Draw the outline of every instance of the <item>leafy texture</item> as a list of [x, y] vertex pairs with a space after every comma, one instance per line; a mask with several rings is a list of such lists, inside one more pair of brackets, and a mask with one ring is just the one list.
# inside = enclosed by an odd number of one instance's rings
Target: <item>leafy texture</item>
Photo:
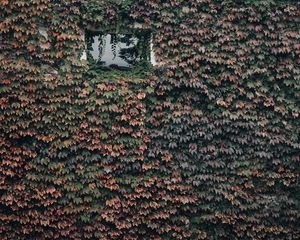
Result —
[[[68, 0], [64, 1], [37, 0], [25, 1], [3, 0], [0, 4], [0, 226], [0, 239], [202, 239], [300, 239], [299, 171], [300, 149], [300, 100], [300, 6], [298, 1], [165, 0], [105, 1], [101, 0], [85, 1]], [[108, 71], [79, 60], [84, 46], [82, 35], [85, 27], [117, 30], [136, 21], [152, 31], [154, 48], [160, 66], [152, 70], [141, 66], [128, 72]]]

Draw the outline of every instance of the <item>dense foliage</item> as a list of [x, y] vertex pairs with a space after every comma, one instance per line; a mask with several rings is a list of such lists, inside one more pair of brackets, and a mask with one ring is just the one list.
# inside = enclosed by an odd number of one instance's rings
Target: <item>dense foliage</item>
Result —
[[[299, 192], [300, 154], [300, 7], [299, 1], [185, 0], [89, 0], [33, 0], [27, 1], [5, 0], [0, 3], [0, 239], [226, 239], [300, 239], [300, 196]], [[155, 51], [161, 66], [153, 70], [138, 67], [129, 72], [109, 71], [92, 66], [79, 59], [84, 46], [82, 35], [86, 26], [122, 28], [134, 20], [153, 31]]]

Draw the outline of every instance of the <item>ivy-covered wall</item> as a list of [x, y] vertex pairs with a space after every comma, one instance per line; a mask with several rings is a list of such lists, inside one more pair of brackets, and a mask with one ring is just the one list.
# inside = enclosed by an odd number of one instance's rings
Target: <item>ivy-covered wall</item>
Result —
[[[300, 239], [300, 196], [299, 192], [300, 154], [300, 7], [299, 1], [259, 0], [86, 0], [2, 0], [0, 4], [0, 220], [0, 239], [7, 239], [128, 239], [244, 239]], [[134, 21], [152, 30], [156, 55], [162, 65], [153, 69], [137, 68], [128, 72], [106, 71], [89, 66], [87, 62], [79, 60], [84, 46], [82, 35], [87, 26], [123, 28]]]

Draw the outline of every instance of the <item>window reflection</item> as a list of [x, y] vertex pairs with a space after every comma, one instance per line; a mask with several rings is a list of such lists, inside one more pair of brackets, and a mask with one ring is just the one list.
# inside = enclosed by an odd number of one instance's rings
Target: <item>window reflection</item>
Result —
[[87, 36], [88, 60], [93, 63], [109, 67], [122, 67], [129, 68], [141, 62], [145, 61], [150, 62], [150, 33], [128, 34], [111, 34], [88, 33]]

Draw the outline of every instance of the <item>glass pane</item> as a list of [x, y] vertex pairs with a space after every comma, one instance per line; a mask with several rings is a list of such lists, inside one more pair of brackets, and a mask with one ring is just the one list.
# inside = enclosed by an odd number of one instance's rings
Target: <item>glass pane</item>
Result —
[[150, 60], [150, 35], [144, 34], [107, 34], [91, 33], [87, 36], [88, 46], [89, 60], [95, 63], [99, 64], [103, 66], [116, 67], [124, 67], [128, 68], [142, 60]]

